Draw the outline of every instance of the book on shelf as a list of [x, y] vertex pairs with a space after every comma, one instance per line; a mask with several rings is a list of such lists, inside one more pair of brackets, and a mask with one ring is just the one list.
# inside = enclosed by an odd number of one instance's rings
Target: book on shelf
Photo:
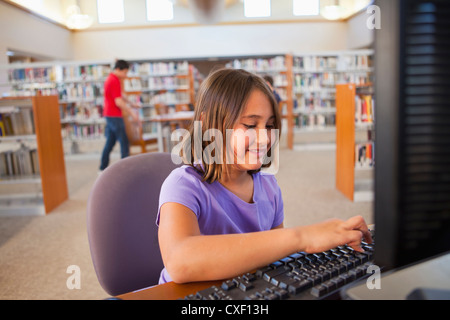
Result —
[[301, 128], [318, 129], [325, 129], [334, 126], [336, 119], [335, 114], [299, 114], [295, 119], [295, 125]]
[[286, 62], [285, 56], [278, 56], [271, 58], [257, 58], [239, 59], [235, 59], [231, 62], [225, 65], [229, 68], [240, 69], [244, 69], [251, 72], [255, 72], [259, 73], [264, 72], [279, 72], [286, 71]]
[[0, 127], [1, 129], [0, 136], [29, 135], [35, 134], [35, 131], [33, 113], [31, 108], [1, 107], [0, 110]]
[[88, 65], [58, 65], [54, 67], [55, 81], [63, 82], [66, 81], [83, 81], [104, 80], [108, 76], [111, 71], [111, 66], [108, 64], [92, 64]]
[[355, 95], [355, 118], [356, 124], [367, 123], [373, 123], [374, 119], [375, 107], [375, 103], [372, 95]]
[[14, 151], [11, 150], [0, 152], [0, 177], [12, 177], [27, 176], [36, 175], [40, 174], [38, 156], [36, 148], [29, 148], [22, 144], [20, 148]]
[[355, 146], [355, 168], [364, 168], [373, 167], [375, 162], [374, 160], [375, 150], [374, 142], [370, 142], [366, 143], [356, 143]]
[[181, 62], [141, 62], [143, 63], [136, 62], [132, 62], [129, 69], [128, 76], [132, 77], [141, 76], [156, 76], [173, 75], [188, 74], [189, 70], [189, 65], [187, 61], [183, 61]]
[[334, 56], [295, 56], [293, 59], [293, 68], [298, 72], [315, 72], [335, 70], [337, 68], [338, 58]]
[[104, 127], [101, 123], [85, 124], [81, 124], [75, 123], [69, 126], [65, 126], [61, 128], [61, 135], [63, 139], [88, 139], [86, 140], [98, 139], [104, 136]]
[[372, 63], [371, 59], [371, 55], [365, 54], [345, 54], [340, 57], [337, 67], [339, 70], [348, 71], [353, 71], [362, 70], [366, 71], [370, 69]]

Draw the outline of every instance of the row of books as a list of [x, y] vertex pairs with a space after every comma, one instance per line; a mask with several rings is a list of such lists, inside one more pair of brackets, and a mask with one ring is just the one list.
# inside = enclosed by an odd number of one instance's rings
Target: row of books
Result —
[[355, 144], [355, 167], [357, 168], [368, 167], [373, 167], [375, 163], [375, 153], [374, 142], [371, 142], [367, 143], [363, 143]]
[[129, 77], [144, 76], [162, 76], [182, 74], [188, 74], [189, 70], [189, 65], [187, 61], [183, 61], [181, 62], [156, 62], [130, 63], [130, 66], [128, 74]]
[[375, 118], [375, 103], [374, 99], [372, 95], [355, 95], [355, 121], [357, 124], [362, 123], [373, 123], [373, 122]]
[[53, 67], [38, 67], [34, 68], [26, 68], [8, 69], [8, 80], [10, 83], [35, 82], [51, 82], [56, 80], [53, 71]]
[[294, 70], [301, 72], [312, 71], [320, 71], [335, 70], [337, 67], [338, 58], [334, 56], [303, 56], [297, 57], [297, 56], [293, 58], [293, 66]]
[[81, 81], [104, 80], [108, 76], [111, 71], [111, 64], [97, 64], [95, 65], [85, 65], [63, 66], [55, 66], [56, 80], [57, 82], [66, 81]]
[[298, 103], [298, 107], [303, 110], [316, 111], [324, 110], [328, 110], [335, 107], [334, 101], [331, 99], [327, 98], [323, 98], [319, 95], [316, 95], [312, 94], [311, 95], [307, 97], [305, 96], [299, 99], [297, 99]]
[[302, 91], [321, 90], [325, 87], [333, 86], [339, 81], [340, 77], [337, 73], [322, 73], [320, 74], [296, 74], [294, 77], [294, 90], [298, 91]]
[[147, 90], [155, 91], [162, 90], [172, 90], [189, 89], [189, 78], [180, 78], [172, 76], [173, 77], [165, 77], [143, 78], [144, 79], [136, 78], [128, 78], [124, 80], [124, 90], [129, 92], [133, 92]]
[[96, 139], [100, 138], [104, 136], [104, 124], [94, 124], [84, 125], [74, 124], [70, 126], [63, 126], [61, 132], [62, 138], [66, 140], [77, 139]]
[[150, 105], [161, 104], [169, 105], [180, 104], [190, 103], [190, 97], [189, 92], [185, 91], [180, 91], [172, 92], [168, 91], [170, 92], [166, 92], [151, 96], [148, 102]]
[[34, 122], [33, 113], [31, 108], [7, 107], [0, 107], [0, 136], [28, 135], [35, 134], [35, 129]]
[[8, 79], [10, 83], [15, 84], [20, 83], [43, 82], [59, 82], [101, 80], [108, 76], [111, 71], [111, 66], [107, 64], [100, 64], [98, 65], [86, 65], [82, 66], [78, 65], [70, 66], [54, 65], [56, 66], [42, 67], [16, 68], [8, 70]]
[[91, 119], [92, 120], [100, 119], [102, 115], [103, 108], [99, 105], [95, 105], [94, 107], [80, 103], [70, 103], [66, 105], [60, 105], [60, 114], [61, 120], [68, 121], [73, 121], [71, 120], [80, 121]]
[[339, 69], [342, 70], [367, 70], [371, 68], [372, 66], [372, 61], [371, 56], [367, 55], [344, 55], [340, 58], [340, 62]]
[[357, 86], [362, 85], [373, 83], [373, 75], [366, 72], [363, 72], [359, 73], [344, 73], [342, 76], [341, 82], [346, 83], [353, 83], [357, 85]]
[[14, 177], [36, 175], [40, 174], [39, 164], [38, 157], [37, 149], [31, 149], [22, 144], [18, 150], [12, 151], [6, 151], [0, 152], [0, 177]]
[[239, 69], [243, 69], [247, 70], [251, 72], [259, 72], [257, 73], [263, 72], [282, 71], [286, 69], [285, 58], [284, 56], [278, 56], [266, 59], [260, 58], [236, 59], [225, 65], [229, 68]]
[[336, 120], [335, 114], [299, 114], [295, 119], [295, 124], [297, 127], [304, 128], [325, 128], [331, 126], [335, 126]]
[[98, 97], [102, 97], [104, 91], [102, 83], [87, 83], [89, 84], [81, 83], [69, 83], [58, 86], [58, 93], [59, 99], [64, 101], [85, 100], [90, 100], [94, 99]]
[[370, 70], [372, 63], [370, 55], [360, 54], [343, 54], [345, 55], [327, 56], [297, 56], [293, 58], [293, 67], [296, 72], [306, 72], [341, 71], [343, 72], [348, 71], [353, 71], [357, 70], [366, 71]]

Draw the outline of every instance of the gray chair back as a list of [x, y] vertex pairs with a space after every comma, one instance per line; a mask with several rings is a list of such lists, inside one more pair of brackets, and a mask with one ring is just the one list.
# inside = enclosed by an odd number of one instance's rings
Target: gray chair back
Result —
[[107, 293], [114, 296], [157, 284], [163, 265], [158, 242], [156, 219], [161, 185], [172, 170], [179, 166], [172, 162], [170, 153], [147, 153], [122, 159], [109, 167], [98, 177], [92, 189], [88, 200], [87, 213], [87, 228], [92, 260], [100, 284]]

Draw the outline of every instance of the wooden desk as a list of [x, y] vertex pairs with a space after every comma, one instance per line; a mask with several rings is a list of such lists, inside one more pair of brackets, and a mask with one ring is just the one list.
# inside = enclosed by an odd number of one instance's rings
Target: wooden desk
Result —
[[171, 282], [144, 289], [137, 291], [123, 294], [116, 297], [125, 300], [174, 300], [181, 299], [190, 294], [195, 293], [201, 290], [205, 289], [214, 285], [219, 286], [221, 285], [223, 281], [211, 281], [207, 282], [199, 282], [183, 284], [178, 284]]
[[[157, 126], [158, 152], [164, 152], [164, 146], [163, 139], [164, 141], [163, 129], [163, 125], [173, 122], [186, 121], [193, 120], [194, 115], [194, 111], [180, 111], [178, 112], [154, 116], [150, 118], [150, 121], [156, 122]], [[170, 136], [165, 138], [170, 142]], [[171, 152], [168, 149], [167, 152]]]

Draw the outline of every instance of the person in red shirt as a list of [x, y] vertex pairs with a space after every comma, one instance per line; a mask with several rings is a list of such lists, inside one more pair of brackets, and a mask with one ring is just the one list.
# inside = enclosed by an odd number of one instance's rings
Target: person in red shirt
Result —
[[104, 106], [103, 115], [106, 121], [105, 133], [106, 139], [101, 158], [100, 169], [102, 172], [109, 164], [110, 154], [118, 139], [121, 150], [121, 158], [126, 158], [129, 154], [129, 144], [125, 129], [125, 125], [122, 115], [123, 113], [130, 114], [133, 118], [134, 121], [139, 121], [138, 115], [132, 111], [132, 108], [139, 108], [140, 106], [129, 101], [122, 93], [121, 84], [121, 80], [127, 77], [129, 65], [125, 60], [117, 60], [113, 70], [109, 75], [104, 84]]

